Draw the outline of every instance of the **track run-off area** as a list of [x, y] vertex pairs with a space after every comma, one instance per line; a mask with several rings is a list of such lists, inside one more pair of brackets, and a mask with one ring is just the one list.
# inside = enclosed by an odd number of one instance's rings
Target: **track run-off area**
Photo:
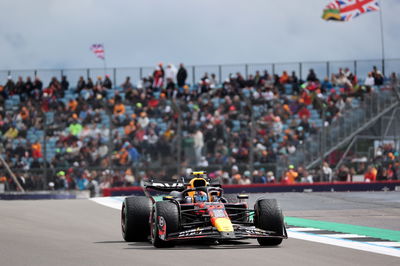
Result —
[[89, 200], [49, 200], [27, 201], [0, 201], [0, 265], [159, 265], [241, 265], [245, 264], [264, 265], [400, 265], [400, 192], [329, 192], [325, 193], [284, 193], [250, 194], [250, 207], [258, 197], [276, 198], [282, 208], [288, 228], [289, 239], [285, 240], [279, 247], [260, 247], [256, 240], [244, 240], [222, 245], [207, 243], [187, 243], [168, 249], [156, 249], [149, 243], [123, 242], [120, 230], [120, 210], [123, 197], [97, 198]]

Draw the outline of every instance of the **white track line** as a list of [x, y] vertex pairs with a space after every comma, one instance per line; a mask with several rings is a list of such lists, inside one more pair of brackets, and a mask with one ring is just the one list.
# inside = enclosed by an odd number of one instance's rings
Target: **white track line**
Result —
[[[336, 238], [364, 238], [368, 236], [353, 234], [321, 234], [319, 235], [324, 236]], [[305, 229], [304, 231], [306, 231]]]
[[300, 232], [309, 231], [321, 231], [321, 229], [313, 228], [299, 227], [301, 228], [290, 228], [291, 231], [302, 231]]
[[376, 244], [376, 242], [361, 242], [343, 239], [331, 237], [326, 235], [318, 235], [310, 233], [303, 232], [299, 232], [291, 231], [291, 229], [288, 229], [288, 237], [293, 238], [310, 241], [327, 244], [333, 245], [341, 247], [350, 248], [365, 251], [381, 254], [393, 256], [400, 257], [400, 250], [395, 248]]
[[125, 197], [97, 197], [95, 198], [90, 198], [90, 200], [107, 207], [113, 208], [119, 210], [123, 209], [122, 208], [122, 202], [124, 198]]
[[400, 247], [400, 243], [398, 242], [389, 242], [381, 241], [383, 242], [375, 241], [373, 242], [365, 242], [368, 243], [378, 245], [392, 247]]

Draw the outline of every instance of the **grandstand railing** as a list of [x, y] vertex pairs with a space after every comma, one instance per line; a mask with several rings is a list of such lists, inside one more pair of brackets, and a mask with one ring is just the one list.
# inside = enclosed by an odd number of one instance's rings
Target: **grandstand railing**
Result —
[[389, 89], [387, 90], [378, 90], [369, 95], [365, 95], [365, 97], [362, 101], [355, 99], [352, 104], [352, 109], [347, 111], [330, 125], [322, 128], [318, 133], [316, 137], [306, 140], [304, 144], [299, 146], [295, 154], [291, 155], [284, 160], [280, 161], [278, 168], [283, 169], [289, 164], [302, 165], [309, 169], [314, 167], [323, 161], [323, 159], [336, 149], [341, 147], [347, 143], [360, 132], [372, 125], [382, 116], [392, 110], [399, 105], [400, 97], [396, 89]]
[[[392, 72], [398, 72], [400, 68], [400, 59], [372, 59], [370, 60], [354, 60], [299, 62], [263, 63], [233, 64], [209, 65], [190, 65], [186, 66], [188, 74], [187, 83], [194, 84], [200, 80], [204, 73], [214, 73], [219, 83], [223, 82], [230, 74], [234, 75], [238, 72], [247, 77], [257, 71], [261, 72], [265, 70], [273, 74], [280, 74], [284, 71], [290, 72], [295, 71], [297, 76], [301, 79], [306, 79], [309, 69], [313, 69], [319, 78], [329, 77], [333, 73], [337, 73], [339, 68], [348, 68], [360, 78], [365, 78], [374, 65], [388, 77]], [[75, 85], [81, 75], [85, 78], [91, 77], [94, 81], [99, 76], [110, 75], [114, 84], [118, 85], [124, 82], [126, 77], [130, 75], [132, 83], [136, 83], [143, 78], [152, 74], [156, 67], [120, 67], [116, 68], [70, 68], [48, 69], [2, 70], [0, 70], [0, 85], [6, 82], [8, 76], [12, 76], [15, 80], [19, 76], [25, 77], [29, 76], [34, 77], [38, 76], [46, 85], [54, 77], [60, 78], [65, 75], [68, 79], [71, 85]]]

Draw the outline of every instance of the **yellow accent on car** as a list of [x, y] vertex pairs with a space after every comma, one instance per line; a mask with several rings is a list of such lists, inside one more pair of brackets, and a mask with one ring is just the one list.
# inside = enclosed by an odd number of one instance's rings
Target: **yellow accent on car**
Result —
[[233, 232], [234, 230], [231, 222], [229, 218], [216, 218], [214, 224], [214, 225], [219, 232]]
[[195, 171], [197, 172], [193, 172], [190, 174], [195, 175], [203, 175], [207, 173], [204, 171]]

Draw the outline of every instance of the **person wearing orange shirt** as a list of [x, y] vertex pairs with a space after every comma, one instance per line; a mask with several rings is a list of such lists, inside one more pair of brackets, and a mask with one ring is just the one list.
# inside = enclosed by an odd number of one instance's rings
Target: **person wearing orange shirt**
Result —
[[372, 182], [376, 181], [377, 171], [377, 169], [375, 167], [371, 166], [369, 166], [366, 173], [365, 172], [364, 178], [365, 182]]
[[38, 142], [34, 142], [36, 143], [33, 143], [31, 147], [32, 147], [32, 157], [35, 159], [40, 158], [42, 157], [41, 144]]
[[123, 103], [117, 103], [114, 107], [114, 115], [123, 115], [125, 112], [125, 107]]
[[299, 175], [297, 171], [295, 170], [293, 165], [289, 165], [289, 169], [286, 172], [282, 181], [282, 182], [287, 184], [291, 184], [295, 183], [295, 182]]
[[78, 102], [76, 100], [72, 99], [71, 99], [68, 104], [69, 111], [70, 110], [73, 112], [75, 112], [78, 106]]
[[280, 83], [283, 84], [287, 83], [289, 80], [289, 76], [286, 71], [283, 71], [283, 73], [281, 77], [280, 78]]

